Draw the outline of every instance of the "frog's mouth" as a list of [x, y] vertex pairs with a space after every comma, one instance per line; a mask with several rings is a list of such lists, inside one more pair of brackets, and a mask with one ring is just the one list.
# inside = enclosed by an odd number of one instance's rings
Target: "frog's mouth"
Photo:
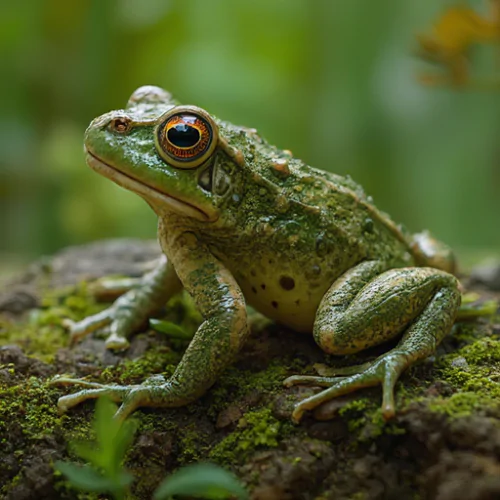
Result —
[[111, 165], [105, 162], [94, 154], [85, 145], [86, 162], [93, 170], [108, 178], [120, 186], [132, 191], [144, 198], [153, 206], [157, 206], [161, 208], [166, 207], [177, 213], [191, 217], [204, 222], [213, 222], [218, 219], [216, 214], [210, 215], [201, 209], [183, 200], [177, 198], [160, 190], [156, 187], [146, 184], [142, 181], [120, 171]]

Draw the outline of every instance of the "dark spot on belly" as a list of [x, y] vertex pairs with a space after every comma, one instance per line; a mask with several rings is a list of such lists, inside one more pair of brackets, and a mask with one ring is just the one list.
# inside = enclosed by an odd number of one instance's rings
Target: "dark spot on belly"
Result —
[[268, 260], [269, 264], [272, 264], [270, 265], [274, 264], [274, 259], [270, 259]]
[[255, 293], [257, 293], [257, 289], [253, 286], [252, 285], [251, 290]]
[[295, 282], [293, 278], [289, 276], [281, 276], [279, 281], [280, 285], [283, 289], [288, 291], [293, 289], [295, 286]]
[[250, 272], [251, 276], [255, 277], [257, 273], [256, 273], [255, 269], [251, 269], [251, 270]]
[[295, 303], [298, 307], [300, 304], [300, 299], [296, 299], [298, 300], [295, 300]]
[[274, 301], [271, 302], [271, 303], [274, 308], [277, 309], [278, 307], [278, 302]]
[[262, 284], [260, 285], [263, 291], [264, 290], [266, 289], [266, 284]]

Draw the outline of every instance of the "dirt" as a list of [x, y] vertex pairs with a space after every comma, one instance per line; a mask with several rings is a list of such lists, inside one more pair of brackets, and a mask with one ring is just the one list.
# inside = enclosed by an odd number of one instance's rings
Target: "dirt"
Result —
[[[262, 328], [257, 322], [250, 341], [235, 364], [227, 370], [214, 387], [196, 403], [180, 409], [164, 410], [144, 409], [134, 414], [140, 425], [125, 464], [135, 477], [130, 498], [149, 499], [160, 480], [178, 467], [197, 461], [213, 461], [233, 471], [248, 487], [254, 500], [401, 499], [472, 500], [500, 498], [500, 319], [498, 315], [458, 323], [434, 356], [405, 372], [397, 387], [398, 416], [386, 423], [380, 413], [381, 390], [377, 387], [331, 401], [297, 426], [289, 421], [293, 403], [314, 392], [315, 388], [283, 388], [281, 380], [295, 373], [314, 373], [314, 364], [350, 364], [364, 361], [389, 348], [385, 345], [366, 354], [337, 359], [324, 355], [311, 338], [272, 324]], [[94, 404], [89, 401], [61, 416], [56, 411], [57, 399], [69, 390], [46, 385], [55, 374], [65, 373], [94, 380], [138, 383], [152, 373], [171, 373], [187, 344], [147, 329], [133, 337], [129, 351], [117, 355], [105, 350], [102, 338], [90, 337], [71, 347], [62, 322], [67, 314], [75, 320], [101, 308], [81, 282], [109, 275], [139, 276], [160, 253], [155, 243], [121, 239], [68, 249], [32, 265], [27, 272], [7, 285], [0, 294], [0, 495], [7, 500], [105, 498], [77, 492], [52, 470], [54, 460], [76, 460], [67, 442], [89, 438]], [[487, 272], [483, 269], [464, 281], [468, 291], [477, 291], [481, 299], [500, 299], [495, 266]], [[163, 311], [167, 318], [194, 329], [191, 306], [178, 298]]]

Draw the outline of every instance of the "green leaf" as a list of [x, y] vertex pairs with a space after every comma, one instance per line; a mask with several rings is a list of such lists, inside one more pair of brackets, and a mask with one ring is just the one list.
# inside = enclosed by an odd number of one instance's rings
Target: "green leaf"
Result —
[[114, 421], [113, 417], [117, 410], [117, 406], [108, 397], [100, 397], [97, 401], [95, 411], [93, 426], [96, 433], [96, 440], [102, 450], [108, 450], [113, 449], [120, 426], [119, 422]]
[[153, 498], [156, 500], [162, 500], [167, 499], [175, 495], [187, 495], [201, 497], [207, 499], [224, 499], [232, 496], [236, 497], [240, 500], [245, 500], [249, 498], [248, 493], [233, 474], [213, 464], [207, 463], [201, 463], [182, 468], [164, 480], [160, 485], [156, 491]]
[[172, 338], [187, 340], [191, 340], [192, 336], [179, 326], [172, 322], [154, 319], [149, 320], [150, 325], [154, 330], [167, 335]]
[[102, 456], [99, 449], [95, 443], [83, 442], [70, 442], [70, 448], [77, 456], [86, 461], [92, 464], [94, 467], [99, 468], [103, 466], [102, 461]]
[[96, 404], [96, 409], [93, 426], [96, 433], [97, 443], [99, 451], [99, 455], [93, 458], [92, 463], [102, 468], [106, 471], [106, 475], [113, 478], [120, 472], [121, 467], [121, 463], [127, 450], [131, 443], [137, 427], [136, 422], [132, 420], [127, 420], [121, 423], [113, 418], [118, 408], [112, 401], [105, 397], [100, 397]]
[[105, 477], [92, 467], [86, 465], [82, 466], [69, 462], [55, 461], [55, 469], [63, 473], [74, 487], [85, 491], [98, 492], [106, 492], [113, 491], [115, 487], [114, 483], [109, 479]]
[[120, 474], [122, 473], [122, 462], [127, 451], [133, 439], [134, 434], [137, 428], [137, 422], [134, 420], [127, 420], [121, 423], [113, 418], [118, 407], [107, 398], [103, 397], [98, 399], [93, 422], [93, 426], [96, 436], [96, 441], [92, 443], [88, 442], [71, 442], [70, 446], [79, 457], [88, 462], [96, 469], [103, 470], [104, 476], [116, 483]]
[[[114, 446], [113, 453], [113, 462], [117, 468], [117, 471], [120, 467], [122, 462], [128, 449], [132, 443], [136, 431], [138, 427], [138, 423], [137, 420], [132, 419], [128, 419], [122, 422], [113, 445]], [[114, 425], [119, 425], [117, 421], [113, 419]]]

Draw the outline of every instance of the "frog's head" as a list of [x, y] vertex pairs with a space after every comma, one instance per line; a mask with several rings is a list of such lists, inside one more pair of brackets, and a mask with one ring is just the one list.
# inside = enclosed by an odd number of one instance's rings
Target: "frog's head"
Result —
[[177, 105], [169, 93], [157, 87], [147, 86], [135, 91], [124, 110], [113, 111], [94, 119], [85, 133], [85, 149], [89, 166], [118, 184], [141, 195], [158, 214], [173, 212], [205, 222], [215, 222], [219, 217], [223, 202], [235, 177], [238, 164], [244, 165], [243, 155], [227, 141], [226, 131], [231, 134], [242, 135], [229, 125], [222, 131], [226, 124], [218, 121], [205, 111], [197, 107]]

